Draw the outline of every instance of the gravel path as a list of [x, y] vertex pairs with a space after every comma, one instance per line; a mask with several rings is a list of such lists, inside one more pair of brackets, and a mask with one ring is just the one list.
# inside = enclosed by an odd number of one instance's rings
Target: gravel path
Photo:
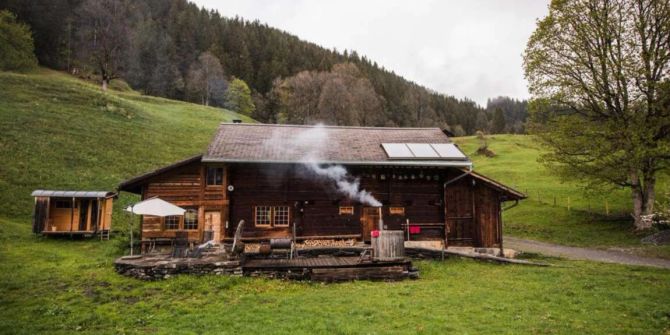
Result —
[[601, 250], [577, 247], [572, 247], [531, 240], [522, 239], [511, 237], [505, 237], [504, 242], [505, 248], [528, 252], [538, 253], [550, 256], [560, 257], [579, 260], [588, 260], [621, 264], [649, 266], [670, 269], [670, 260], [637, 256], [622, 251], [612, 250]]

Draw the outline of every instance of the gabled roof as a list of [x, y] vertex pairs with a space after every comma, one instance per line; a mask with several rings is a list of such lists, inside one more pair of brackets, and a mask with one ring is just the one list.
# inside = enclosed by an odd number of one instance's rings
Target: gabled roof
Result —
[[107, 198], [116, 196], [116, 193], [107, 191], [73, 191], [51, 190], [36, 190], [31, 193], [31, 196], [36, 197], [56, 197], [79, 198]]
[[488, 185], [492, 188], [497, 190], [501, 192], [506, 196], [508, 200], [519, 200], [527, 198], [527, 195], [503, 184], [485, 176], [472, 171], [470, 174], [472, 177], [483, 182]]
[[134, 193], [139, 194], [141, 190], [141, 186], [145, 180], [169, 171], [179, 167], [187, 165], [194, 162], [198, 162], [202, 159], [202, 155], [197, 155], [182, 160], [174, 163], [146, 173], [140, 175], [124, 181], [119, 184], [118, 189], [120, 191], [125, 191]]
[[204, 162], [272, 162], [281, 163], [302, 162], [306, 160], [322, 163], [331, 163], [352, 165], [357, 164], [467, 167], [472, 165], [468, 159], [390, 159], [382, 147], [382, 143], [453, 143], [440, 128], [412, 128], [324, 126], [222, 123], [202, 160]]

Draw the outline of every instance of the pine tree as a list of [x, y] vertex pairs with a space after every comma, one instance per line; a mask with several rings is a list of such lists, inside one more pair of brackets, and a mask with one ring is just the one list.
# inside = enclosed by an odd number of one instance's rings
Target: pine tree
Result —
[[497, 133], [495, 134], [503, 133], [505, 132], [506, 122], [504, 114], [502, 109], [500, 108], [496, 108], [496, 109], [493, 116], [491, 129], [492, 133]]

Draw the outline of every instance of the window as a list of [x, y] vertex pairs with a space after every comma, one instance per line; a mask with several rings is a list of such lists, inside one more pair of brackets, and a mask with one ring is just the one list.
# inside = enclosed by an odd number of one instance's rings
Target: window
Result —
[[390, 207], [389, 209], [390, 215], [397, 215], [404, 216], [405, 214], [405, 208], [403, 207]]
[[271, 224], [271, 216], [272, 208], [269, 206], [256, 206], [255, 209], [255, 225], [260, 226], [270, 226]]
[[289, 226], [290, 220], [290, 206], [255, 206], [254, 211], [254, 221], [256, 226], [267, 227], [275, 226], [278, 227], [284, 227]]
[[198, 229], [198, 211], [194, 209], [188, 209], [184, 214], [184, 229], [187, 230], [194, 230]]
[[179, 229], [179, 222], [180, 217], [178, 216], [166, 216], [164, 220], [165, 220], [165, 229], [168, 230], [174, 230]]
[[72, 200], [70, 199], [63, 199], [59, 200], [55, 200], [55, 208], [62, 209], [70, 209], [72, 206]]
[[287, 206], [276, 206], [278, 207], [273, 207], [273, 222], [274, 226], [288, 226], [289, 224], [289, 207]]
[[354, 207], [352, 206], [340, 206], [339, 209], [339, 215], [353, 215], [354, 213]]
[[220, 185], [218, 186], [223, 185], [223, 168], [219, 167], [208, 167], [206, 173], [206, 185], [209, 186]]

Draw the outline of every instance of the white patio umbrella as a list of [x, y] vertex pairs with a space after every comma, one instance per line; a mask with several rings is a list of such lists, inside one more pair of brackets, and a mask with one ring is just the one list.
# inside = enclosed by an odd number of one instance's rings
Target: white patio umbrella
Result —
[[126, 211], [139, 215], [149, 215], [162, 217], [169, 216], [183, 216], [186, 210], [161, 199], [156, 197], [139, 202], [127, 207]]
[[[133, 214], [140, 215], [146, 215], [163, 217], [168, 216], [183, 216], [186, 210], [161, 199], [156, 197], [155, 197], [134, 204], [127, 207], [125, 210]], [[131, 219], [130, 232], [130, 254], [133, 255], [133, 244], [132, 223]]]

